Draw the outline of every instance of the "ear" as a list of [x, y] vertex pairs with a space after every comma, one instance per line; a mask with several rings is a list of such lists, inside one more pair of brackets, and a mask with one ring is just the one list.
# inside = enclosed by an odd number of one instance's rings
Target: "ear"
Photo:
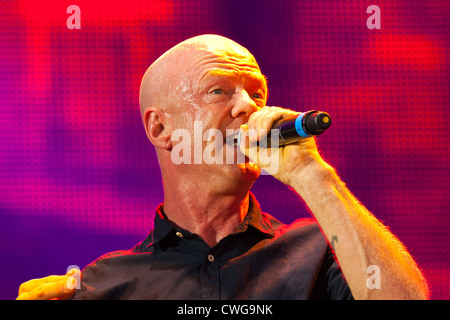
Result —
[[172, 149], [171, 133], [166, 123], [167, 119], [164, 113], [159, 109], [153, 107], [149, 107], [144, 111], [143, 118], [144, 125], [147, 136], [153, 145], [158, 148], [165, 149]]

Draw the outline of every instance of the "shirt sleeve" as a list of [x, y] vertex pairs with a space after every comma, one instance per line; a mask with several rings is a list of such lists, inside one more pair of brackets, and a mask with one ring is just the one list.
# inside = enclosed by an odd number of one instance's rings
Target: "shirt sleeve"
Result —
[[353, 300], [354, 298], [336, 259], [333, 251], [329, 245], [325, 255], [322, 266], [317, 277], [315, 285], [311, 294], [311, 299], [322, 300]]

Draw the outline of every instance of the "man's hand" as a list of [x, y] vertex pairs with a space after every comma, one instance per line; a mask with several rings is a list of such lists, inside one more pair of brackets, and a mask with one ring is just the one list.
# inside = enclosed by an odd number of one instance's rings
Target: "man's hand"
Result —
[[70, 270], [64, 275], [53, 275], [42, 278], [29, 280], [20, 285], [17, 300], [63, 300], [68, 298], [74, 294], [77, 288], [81, 279], [81, 271], [75, 268]]
[[[247, 126], [241, 126], [242, 133], [240, 150], [260, 167], [282, 182], [292, 187], [303, 199], [317, 220], [322, 230], [331, 244], [336, 237], [340, 241], [334, 244], [333, 249], [348, 284], [355, 299], [427, 299], [429, 295], [427, 284], [417, 265], [404, 246], [383, 224], [358, 201], [341, 180], [334, 169], [323, 161], [319, 154], [313, 138], [306, 138], [279, 148], [260, 148], [253, 142], [260, 141], [261, 135], [256, 134], [252, 138], [252, 130], [257, 131], [265, 129], [268, 133], [275, 121], [296, 114], [292, 111], [275, 107], [265, 107], [250, 116]], [[383, 275], [382, 288], [374, 290], [367, 285], [368, 276], [367, 271], [370, 266], [377, 266]], [[278, 166], [268, 165], [266, 159], [272, 157], [269, 162], [279, 160]]]
[[323, 162], [318, 152], [314, 138], [306, 138], [302, 139], [297, 142], [278, 148], [259, 148], [255, 143], [265, 138], [264, 133], [270, 136], [270, 130], [276, 121], [299, 113], [291, 110], [275, 107], [265, 107], [255, 112], [250, 116], [247, 125], [241, 126], [244, 139], [241, 139], [241, 151], [262, 169], [275, 177], [275, 178], [288, 185], [292, 185], [292, 178], [300, 176], [312, 163]]

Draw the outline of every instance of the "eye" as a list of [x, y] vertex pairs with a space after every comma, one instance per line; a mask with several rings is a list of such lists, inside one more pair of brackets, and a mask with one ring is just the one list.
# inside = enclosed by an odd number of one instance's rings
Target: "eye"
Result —
[[252, 96], [253, 99], [262, 99], [262, 94], [258, 93], [254, 93]]
[[210, 92], [212, 94], [219, 95], [223, 94], [223, 90], [221, 89], [215, 89]]

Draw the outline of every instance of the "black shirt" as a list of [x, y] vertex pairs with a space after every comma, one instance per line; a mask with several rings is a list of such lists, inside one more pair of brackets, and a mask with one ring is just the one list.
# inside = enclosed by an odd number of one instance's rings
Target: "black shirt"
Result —
[[268, 214], [262, 213], [259, 204], [250, 192], [249, 211], [241, 225], [230, 235], [211, 248], [200, 237], [187, 231], [173, 226], [164, 215], [163, 203], [157, 209], [153, 229], [145, 240], [129, 250], [112, 252], [104, 255], [87, 266], [82, 272], [81, 288], [74, 294], [73, 299], [241, 299], [352, 299], [352, 295], [330, 248], [316, 221], [312, 219], [300, 219], [289, 225], [284, 224]]

